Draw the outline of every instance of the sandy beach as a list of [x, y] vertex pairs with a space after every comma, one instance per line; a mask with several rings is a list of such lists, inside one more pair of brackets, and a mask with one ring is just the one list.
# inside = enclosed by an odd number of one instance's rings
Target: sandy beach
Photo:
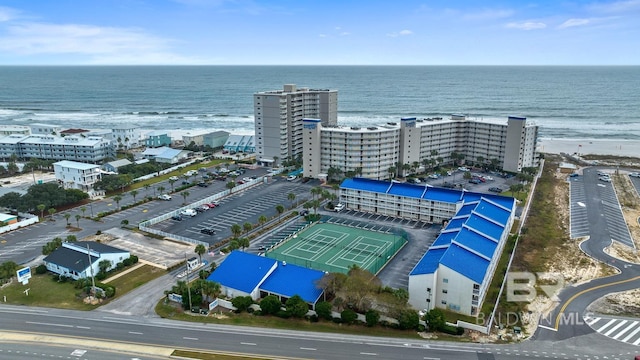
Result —
[[557, 139], [541, 138], [538, 147], [538, 152], [556, 154], [563, 153], [583, 155], [591, 154], [594, 155], [609, 155], [635, 157], [640, 157], [640, 140], [601, 140], [591, 139], [587, 140], [565, 139]]

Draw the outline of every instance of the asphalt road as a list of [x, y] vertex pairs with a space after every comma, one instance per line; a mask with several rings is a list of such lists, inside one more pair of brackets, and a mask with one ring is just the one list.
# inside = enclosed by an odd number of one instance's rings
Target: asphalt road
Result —
[[[578, 337], [594, 333], [594, 330], [584, 321], [587, 306], [596, 300], [610, 293], [634, 289], [640, 287], [640, 265], [629, 263], [612, 257], [604, 252], [604, 248], [610, 245], [614, 234], [620, 230], [610, 228], [605, 208], [607, 204], [600, 195], [602, 183], [598, 179], [596, 167], [583, 170], [583, 178], [590, 238], [581, 244], [582, 251], [592, 257], [618, 269], [620, 273], [609, 277], [596, 279], [580, 285], [566, 287], [559, 295], [559, 304], [549, 316], [541, 320], [538, 329], [534, 335], [535, 340], [555, 341]], [[609, 182], [605, 186], [612, 186]]]
[[165, 357], [145, 356], [138, 354], [130, 354], [118, 351], [111, 351], [107, 349], [99, 349], [81, 347], [58, 345], [49, 345], [41, 343], [27, 342], [0, 342], [0, 358], [4, 360], [32, 360], [38, 358], [48, 358], [74, 360], [82, 359], [103, 360], [125, 360], [123, 359], [138, 360], [165, 359]]
[[579, 341], [547, 343], [543, 342], [524, 342], [520, 344], [504, 345], [457, 343], [396, 338], [384, 338], [352, 335], [256, 328], [211, 324], [188, 323], [157, 318], [146, 318], [90, 312], [10, 306], [0, 306], [1, 319], [0, 330], [54, 335], [73, 338], [77, 347], [82, 348], [85, 342], [91, 340], [114, 341], [131, 347], [130, 351], [137, 351], [137, 346], [150, 345], [159, 348], [183, 348], [251, 354], [261, 354], [270, 357], [288, 357], [322, 359], [512, 359], [536, 358], [561, 359], [593, 359], [595, 355], [600, 358], [615, 359], [631, 358], [634, 347], [589, 346], [596, 344], [590, 336]]

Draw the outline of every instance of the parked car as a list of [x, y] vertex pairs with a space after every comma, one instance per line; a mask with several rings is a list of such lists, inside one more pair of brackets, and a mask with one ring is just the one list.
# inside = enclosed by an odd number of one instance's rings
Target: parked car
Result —
[[197, 170], [200, 172], [206, 172], [207, 170], [207, 168], [206, 167], [202, 167]]
[[497, 187], [492, 187], [488, 189], [490, 192], [501, 193], [503, 190], [501, 188]]
[[248, 177], [244, 177], [242, 180], [246, 182], [248, 182], [252, 181], [252, 179]]
[[344, 204], [340, 203], [338, 204], [334, 207], [334, 209], [337, 213], [338, 212], [344, 209], [345, 208]]
[[442, 187], [447, 188], [454, 188], [455, 186], [455, 184], [447, 182], [445, 182], [442, 186]]
[[300, 211], [299, 215], [302, 216], [307, 216], [309, 213], [309, 211], [305, 209], [305, 210]]
[[171, 219], [176, 221], [180, 221], [182, 220], [182, 216], [180, 215], [173, 215], [171, 218]]
[[633, 172], [629, 173], [629, 176], [632, 177], [636, 177], [640, 178], [640, 173], [638, 172]]
[[466, 167], [458, 167], [458, 170], [464, 172], [470, 171], [470, 169]]
[[428, 174], [428, 178], [433, 179], [437, 179], [439, 178], [438, 174], [430, 174], [429, 176]]
[[578, 177], [580, 175], [576, 173], [573, 173], [568, 176], [572, 178], [574, 177]]
[[479, 184], [483, 181], [478, 180], [480, 179], [474, 178], [472, 179], [471, 179], [467, 182], [474, 184]]
[[213, 203], [207, 203], [203, 205], [208, 206], [209, 209], [212, 209], [218, 206], [215, 202], [211, 202]]
[[197, 186], [201, 187], [205, 187], [205, 188], [209, 186], [206, 182], [201, 182], [197, 183]]
[[204, 228], [199, 231], [202, 233], [208, 235], [215, 235], [216, 233], [214, 229], [208, 228]]
[[183, 185], [188, 185], [191, 183], [189, 181], [185, 180], [184, 180], [180, 183]]
[[181, 215], [192, 217], [197, 215], [197, 211], [193, 209], [185, 209], [180, 212]]
[[176, 181], [179, 179], [177, 176], [171, 176], [169, 179], [169, 180]]
[[607, 182], [611, 182], [611, 179], [607, 176], [608, 177], [602, 176], [600, 176], [599, 179], [600, 181]]
[[204, 205], [201, 205], [195, 208], [196, 211], [199, 212], [203, 212], [209, 210], [209, 207], [208, 206], [203, 204]]
[[297, 176], [293, 175], [289, 175], [287, 178], [287, 181], [293, 181], [297, 179]]
[[168, 201], [172, 199], [172, 197], [170, 195], [166, 194], [162, 194], [158, 196], [158, 199]]

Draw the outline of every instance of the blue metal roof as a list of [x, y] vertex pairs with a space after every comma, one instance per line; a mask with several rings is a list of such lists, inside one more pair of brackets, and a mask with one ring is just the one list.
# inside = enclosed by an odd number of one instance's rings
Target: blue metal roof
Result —
[[259, 288], [262, 290], [287, 297], [291, 297], [298, 294], [304, 301], [313, 304], [319, 299], [322, 293], [322, 289], [316, 287], [316, 282], [324, 276], [324, 272], [289, 264], [284, 267], [280, 262], [276, 269]]
[[393, 183], [391, 187], [388, 192], [390, 194], [408, 197], [413, 198], [417, 198], [417, 199], [421, 198], [427, 188], [424, 186], [412, 184], [402, 183]]
[[474, 213], [467, 219], [466, 225], [479, 231], [496, 240], [500, 240], [501, 237], [504, 230], [504, 226], [494, 223]]
[[233, 251], [227, 257], [206, 280], [217, 282], [226, 287], [249, 293], [258, 287], [268, 273], [276, 262], [276, 260], [239, 251]]
[[[493, 255], [497, 246], [497, 243], [480, 234], [477, 233], [467, 228], [463, 228], [455, 239], [455, 243], [456, 242], [485, 256], [488, 258], [492, 258]], [[466, 264], [460, 264], [460, 268], [466, 266]]]
[[442, 265], [446, 266], [477, 283], [482, 284], [490, 262], [485, 259], [454, 244], [453, 243], [439, 261]]
[[441, 259], [443, 255], [447, 250], [446, 248], [436, 249], [431, 248], [426, 252], [410, 273], [410, 275], [414, 275], [429, 274], [433, 273], [437, 269]]
[[467, 221], [467, 217], [461, 217], [459, 218], [453, 218], [447, 225], [445, 229], [448, 230], [461, 228], [463, 224]]
[[457, 236], [458, 232], [459, 231], [454, 231], [450, 232], [444, 232], [439, 235], [436, 239], [432, 245], [432, 247], [445, 245], [449, 245], [453, 239]]
[[339, 187], [352, 189], [357, 190], [363, 190], [380, 193], [386, 193], [389, 188], [391, 184], [390, 182], [361, 178], [354, 178], [350, 179], [345, 179]]
[[506, 225], [511, 214], [511, 207], [506, 209], [491, 203], [489, 201], [483, 200], [476, 207], [473, 211], [480, 213], [489, 218], [501, 224]]
[[477, 205], [477, 203], [471, 203], [469, 204], [464, 204], [456, 214], [455, 216], [463, 216], [468, 215], [474, 210]]
[[440, 201], [440, 202], [455, 203], [461, 200], [462, 196], [461, 191], [453, 189], [449, 189], [434, 187], [429, 187], [427, 191], [424, 195], [423, 198], [427, 200]]

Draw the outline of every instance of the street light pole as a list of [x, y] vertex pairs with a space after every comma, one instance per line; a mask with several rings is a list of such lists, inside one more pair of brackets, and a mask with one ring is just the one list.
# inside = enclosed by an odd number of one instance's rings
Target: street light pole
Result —
[[189, 311], [191, 311], [192, 307], [192, 301], [190, 289], [190, 274], [188, 262], [187, 258], [187, 254], [185, 252], [185, 259], [187, 283], [188, 292], [189, 304]]
[[90, 270], [91, 277], [92, 283], [92, 291], [91, 291], [95, 297], [95, 282], [93, 268], [90, 255], [90, 251], [89, 244], [87, 244], [87, 253]]

